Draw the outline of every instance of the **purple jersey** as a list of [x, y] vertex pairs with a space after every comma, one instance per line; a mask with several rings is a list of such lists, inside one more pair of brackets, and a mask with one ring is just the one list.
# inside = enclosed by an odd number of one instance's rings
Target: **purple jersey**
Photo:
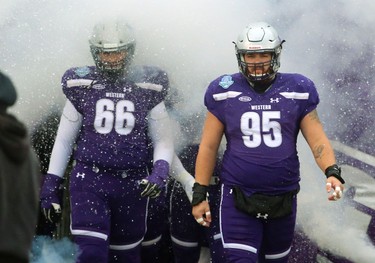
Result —
[[63, 92], [83, 118], [80, 134], [77, 140], [77, 148], [74, 154], [75, 159], [101, 167], [121, 169], [130, 169], [143, 167], [148, 164], [150, 159], [147, 116], [151, 109], [164, 100], [169, 87], [168, 77], [166, 73], [157, 68], [144, 66], [132, 69], [127, 77], [112, 82], [102, 77], [94, 67], [73, 68], [66, 71], [62, 79]]
[[205, 104], [208, 110], [224, 124], [227, 144], [223, 159], [222, 174], [222, 180], [224, 184], [233, 185], [241, 185], [248, 194], [255, 192], [278, 194], [298, 188], [300, 178], [299, 171], [299, 161], [296, 148], [296, 143], [301, 121], [305, 115], [314, 110], [319, 102], [319, 97], [313, 82], [304, 76], [297, 74], [277, 74], [276, 78], [270, 89], [261, 95], [249, 87], [247, 80], [239, 73], [235, 74], [222, 76], [210, 83], [205, 95]]

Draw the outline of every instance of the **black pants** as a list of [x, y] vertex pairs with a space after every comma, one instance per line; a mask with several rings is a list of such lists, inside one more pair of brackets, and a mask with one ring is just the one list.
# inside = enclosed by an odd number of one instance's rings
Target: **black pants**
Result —
[[3, 263], [29, 263], [29, 261], [28, 259], [24, 259], [14, 255], [5, 253], [0, 253], [0, 262]]

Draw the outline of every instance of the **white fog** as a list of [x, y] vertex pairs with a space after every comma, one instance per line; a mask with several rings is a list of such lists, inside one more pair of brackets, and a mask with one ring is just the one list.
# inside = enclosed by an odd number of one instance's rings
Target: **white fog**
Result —
[[[95, 21], [107, 15], [122, 16], [135, 28], [137, 43], [137, 55], [134, 63], [160, 66], [168, 72], [173, 89], [177, 89], [185, 98], [179, 109], [187, 115], [203, 110], [203, 94], [209, 82], [221, 74], [238, 72], [233, 42], [247, 24], [254, 21], [266, 21], [275, 27], [282, 39], [286, 40], [282, 50], [280, 72], [294, 72], [304, 74], [315, 82], [320, 95], [321, 104], [317, 110], [332, 139], [337, 139], [335, 132], [342, 132], [342, 127], [350, 126], [356, 113], [371, 114], [372, 104], [365, 110], [359, 100], [349, 101], [357, 96], [367, 96], [367, 102], [374, 98], [375, 40], [375, 0], [299, 0], [269, 0], [265, 1], [245, 0], [181, 0], [177, 1], [165, 0], [152, 1], [146, 0], [76, 0], [1, 0], [0, 17], [0, 70], [12, 78], [18, 92], [18, 103], [10, 110], [32, 129], [44, 119], [51, 111], [60, 110], [65, 100], [60, 85], [61, 76], [69, 67], [93, 64], [88, 43], [88, 38]], [[307, 236], [331, 253], [359, 263], [375, 262], [375, 248], [365, 232], [372, 218], [368, 215], [355, 209], [347, 202], [328, 202], [325, 190], [325, 178], [323, 173], [318, 169], [308, 148], [301, 136], [300, 153], [302, 178], [299, 199], [297, 226], [305, 232]], [[362, 182], [367, 187], [361, 188], [365, 193], [353, 199], [374, 210], [375, 196], [375, 174], [361, 175], [358, 171], [343, 167], [343, 176], [347, 181], [346, 188]], [[363, 126], [362, 137], [358, 143], [374, 140], [374, 116], [371, 125]], [[333, 85], [347, 80], [351, 81], [353, 90], [344, 94]], [[369, 150], [366, 164], [374, 169], [375, 150]], [[325, 258], [319, 262], [331, 262]], [[356, 149], [364, 151], [359, 144]]]

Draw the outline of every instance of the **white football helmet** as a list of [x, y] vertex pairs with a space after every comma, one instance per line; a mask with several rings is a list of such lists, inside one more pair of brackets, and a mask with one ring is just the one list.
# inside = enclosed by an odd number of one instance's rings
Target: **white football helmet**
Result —
[[[276, 30], [270, 25], [264, 22], [256, 22], [247, 26], [238, 37], [237, 41], [235, 43], [235, 51], [240, 72], [252, 83], [268, 80], [272, 80], [276, 74], [280, 66], [280, 56], [283, 42], [286, 42], [280, 39]], [[243, 55], [248, 53], [271, 53], [273, 58], [268, 62], [270, 66], [268, 71], [261, 74], [250, 74], [248, 67], [259, 67], [258, 63], [246, 63]]]
[[[115, 20], [111, 21], [100, 22], [94, 26], [92, 34], [89, 40], [91, 52], [97, 68], [105, 75], [111, 77], [119, 77], [124, 73], [133, 60], [136, 43], [134, 34], [132, 28], [124, 21]], [[108, 54], [115, 53], [123, 53], [118, 56], [116, 61], [106, 61], [102, 59], [101, 54]]]

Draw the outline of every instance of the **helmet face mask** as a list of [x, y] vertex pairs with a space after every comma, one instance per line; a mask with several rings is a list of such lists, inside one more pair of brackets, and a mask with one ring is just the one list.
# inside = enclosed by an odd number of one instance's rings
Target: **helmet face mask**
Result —
[[[275, 29], [265, 22], [259, 22], [248, 25], [242, 32], [235, 43], [235, 47], [236, 55], [240, 72], [245, 76], [250, 83], [265, 82], [273, 80], [280, 66], [280, 57], [283, 41], [279, 37]], [[266, 61], [263, 60], [249, 63], [245, 60], [245, 56], [264, 56], [264, 54], [271, 54], [270, 58]]]
[[244, 53], [241, 56], [241, 68], [245, 69], [246, 74], [254, 81], [262, 81], [263, 79], [267, 79], [267, 78], [273, 71], [272, 66], [274, 62], [273, 61], [273, 54], [269, 52], [256, 53], [252, 52]]
[[119, 70], [123, 68], [124, 66], [124, 61], [126, 57], [127, 53], [126, 51], [115, 51], [111, 52], [99, 52], [98, 55], [100, 61], [97, 61], [102, 64], [103, 68], [107, 69], [108, 70]]
[[117, 78], [123, 75], [132, 62], [135, 51], [135, 38], [132, 29], [126, 22], [118, 21], [113, 21], [107, 22], [100, 23], [95, 26], [91, 37], [89, 41], [91, 53], [97, 68], [104, 75], [111, 78]]

